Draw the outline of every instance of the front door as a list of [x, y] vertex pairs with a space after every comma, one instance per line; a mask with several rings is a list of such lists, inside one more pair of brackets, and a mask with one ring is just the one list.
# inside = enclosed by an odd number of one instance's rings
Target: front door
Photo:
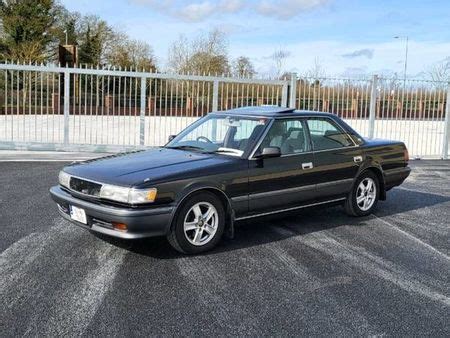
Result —
[[268, 213], [278, 210], [289, 209], [314, 198], [316, 194], [313, 175], [313, 156], [305, 120], [298, 118], [288, 118], [275, 120], [255, 153], [256, 157], [266, 147], [279, 147], [281, 151], [281, 157], [261, 159], [249, 159], [249, 215]]

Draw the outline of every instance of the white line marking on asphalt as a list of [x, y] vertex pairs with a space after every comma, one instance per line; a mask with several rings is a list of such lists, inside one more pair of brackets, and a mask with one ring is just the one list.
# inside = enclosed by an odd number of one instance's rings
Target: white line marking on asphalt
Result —
[[63, 335], [80, 336], [84, 334], [92, 319], [98, 310], [113, 282], [122, 264], [125, 255], [123, 250], [118, 249], [103, 241], [102, 246], [104, 249], [96, 251], [93, 258], [96, 262], [97, 267], [91, 270], [81, 282], [72, 286], [68, 285], [68, 289], [53, 310], [49, 321], [46, 325], [47, 329], [45, 336], [59, 336]]
[[438, 250], [429, 244], [423, 241], [409, 233], [401, 229], [397, 226], [379, 217], [374, 214], [372, 214], [376, 219], [388, 225], [393, 229], [394, 229], [403, 234], [417, 243], [427, 248], [441, 256], [447, 260], [450, 260], [450, 257], [448, 256], [444, 253]]
[[42, 232], [32, 233], [16, 242], [0, 254], [0, 298], [6, 305], [1, 311], [0, 318], [12, 319], [11, 315], [21, 310], [28, 320], [27, 334], [41, 336], [76, 336], [83, 335], [98, 310], [111, 287], [127, 252], [99, 239], [92, 238], [89, 233], [62, 220], [57, 219], [54, 225]]
[[434, 301], [440, 302], [450, 307], [450, 298], [438, 291], [433, 290], [430, 286], [421, 281], [422, 279], [419, 274], [407, 272], [403, 269], [401, 269], [392, 262], [384, 258], [369, 252], [365, 249], [361, 247], [356, 247], [347, 242], [343, 243], [339, 242], [334, 238], [323, 232], [321, 233], [312, 233], [301, 242], [315, 249], [324, 252], [333, 257], [346, 262], [361, 270], [374, 275], [396, 285], [407, 292], [413, 292], [426, 297]]

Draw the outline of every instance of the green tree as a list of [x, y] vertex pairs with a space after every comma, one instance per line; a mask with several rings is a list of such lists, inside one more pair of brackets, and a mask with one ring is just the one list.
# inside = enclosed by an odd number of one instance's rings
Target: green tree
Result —
[[122, 34], [115, 31], [103, 20], [96, 16], [84, 16], [79, 21], [78, 33], [79, 49], [79, 64], [98, 65], [103, 65], [108, 64], [107, 56], [110, 54], [112, 49], [119, 44], [121, 40], [127, 37]]
[[61, 5], [56, 5], [56, 11], [55, 25], [53, 30], [56, 44], [66, 44], [66, 36], [67, 38], [67, 43], [70, 44], [76, 45], [78, 44], [80, 24], [82, 17], [80, 13], [76, 12], [71, 12]]
[[2, 22], [1, 57], [4, 59], [11, 59], [24, 62], [39, 62], [46, 61], [49, 57], [51, 53], [48, 48], [52, 38], [52, 30], [55, 20], [55, 11], [54, 0], [4, 0], [0, 2], [0, 18]]
[[100, 33], [98, 32], [92, 32], [90, 26], [88, 26], [86, 31], [84, 35], [83, 42], [80, 44], [78, 53], [79, 57], [79, 64], [98, 65], [101, 63], [102, 45], [101, 46]]

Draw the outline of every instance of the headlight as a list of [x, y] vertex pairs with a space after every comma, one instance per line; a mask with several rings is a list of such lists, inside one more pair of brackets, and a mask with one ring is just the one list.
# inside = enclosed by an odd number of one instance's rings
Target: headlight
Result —
[[66, 188], [70, 188], [70, 180], [71, 176], [63, 171], [60, 171], [59, 173], [58, 180], [60, 185], [66, 187]]
[[153, 188], [147, 189], [134, 189], [104, 184], [100, 191], [100, 197], [103, 198], [120, 202], [132, 204], [138, 204], [151, 203], [155, 201], [157, 193], [157, 189]]
[[129, 188], [110, 185], [104, 184], [101, 188], [100, 193], [100, 197], [103, 198], [121, 202], [128, 203]]
[[156, 188], [152, 188], [150, 189], [131, 189], [129, 195], [129, 203], [132, 204], [137, 204], [150, 203], [155, 201], [157, 193], [157, 189]]

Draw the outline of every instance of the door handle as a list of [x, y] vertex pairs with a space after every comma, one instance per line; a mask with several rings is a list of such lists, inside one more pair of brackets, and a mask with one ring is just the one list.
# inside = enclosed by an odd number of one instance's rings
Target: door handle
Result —
[[363, 162], [361, 161], [363, 160], [362, 156], [355, 156], [353, 159], [355, 163]]
[[313, 163], [311, 162], [307, 162], [309, 163], [302, 163], [302, 168], [303, 170], [312, 169], [313, 167]]

